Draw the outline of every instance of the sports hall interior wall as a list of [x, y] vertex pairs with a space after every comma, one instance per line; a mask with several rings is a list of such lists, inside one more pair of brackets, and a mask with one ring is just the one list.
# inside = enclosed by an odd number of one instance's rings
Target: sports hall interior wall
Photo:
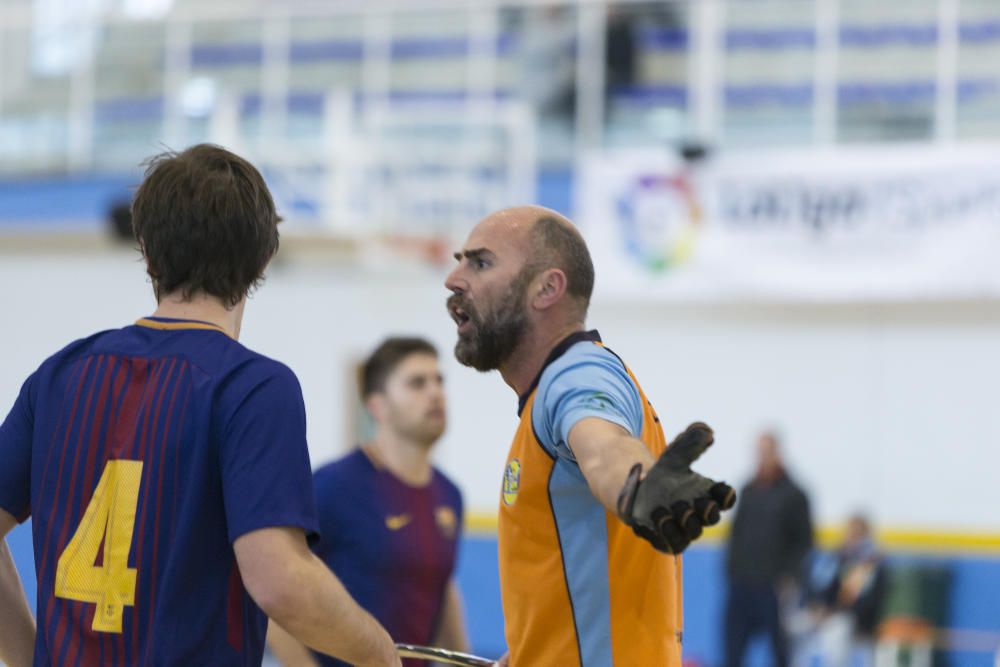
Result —
[[[611, 301], [600, 294], [600, 265], [590, 323], [634, 367], [670, 433], [699, 418], [714, 425], [719, 441], [702, 463], [704, 473], [743, 483], [752, 468], [753, 438], [761, 428], [776, 427], [783, 434], [791, 470], [811, 492], [817, 523], [836, 526], [855, 508], [869, 511], [895, 559], [919, 558], [946, 566], [952, 572], [951, 626], [968, 629], [995, 629], [1000, 589], [1000, 548], [995, 471], [1000, 465], [1000, 422], [992, 417], [1000, 382], [1000, 306], [993, 302], [808, 305], [727, 303], [684, 305], [653, 302], [638, 295], [629, 302]], [[497, 377], [461, 368], [450, 356], [454, 328], [444, 309], [443, 271], [426, 268], [363, 270], [314, 257], [302, 262], [292, 254], [275, 263], [264, 286], [248, 305], [242, 339], [249, 346], [288, 363], [301, 379], [306, 398], [311, 452], [316, 466], [353, 446], [348, 430], [352, 401], [350, 373], [356, 360], [386, 334], [407, 332], [425, 334], [441, 348], [450, 400], [450, 428], [437, 450], [437, 461], [461, 486], [478, 529], [464, 542], [460, 570], [475, 648], [485, 654], [497, 651], [502, 641], [495, 563], [495, 538], [490, 532], [508, 439], [516, 423], [516, 399]], [[0, 360], [0, 405], [11, 405], [22, 381], [46, 356], [70, 340], [103, 328], [127, 324], [154, 309], [152, 294], [137, 255], [127, 247], [58, 252], [13, 242], [26, 229], [23, 219], [0, 238], [0, 305], [5, 329]], [[719, 654], [717, 628], [724, 587], [719, 540], [692, 549], [686, 568], [687, 655], [713, 665]], [[30, 573], [30, 543], [23, 527], [11, 537], [20, 568]], [[97, 225], [64, 209], [60, 218], [30, 224]], [[99, 201], [98, 191], [79, 186], [79, 199], [62, 198], [62, 206]], [[0, 218], [16, 221], [14, 197], [0, 197]], [[967, 655], [953, 665], [990, 665], [988, 654]], [[41, 190], [31, 197], [47, 206], [58, 198]]]

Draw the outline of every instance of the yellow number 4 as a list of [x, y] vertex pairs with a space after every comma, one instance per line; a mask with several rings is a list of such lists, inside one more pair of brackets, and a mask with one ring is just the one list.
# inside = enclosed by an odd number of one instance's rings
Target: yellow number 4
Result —
[[[137, 570], [127, 566], [134, 528], [143, 462], [130, 460], [109, 460], [106, 465], [82, 519], [72, 538], [58, 560], [55, 584], [55, 595], [61, 598], [97, 604], [92, 627], [95, 631], [121, 634], [124, 606], [134, 606]], [[95, 565], [102, 542], [104, 547], [102, 565]]]

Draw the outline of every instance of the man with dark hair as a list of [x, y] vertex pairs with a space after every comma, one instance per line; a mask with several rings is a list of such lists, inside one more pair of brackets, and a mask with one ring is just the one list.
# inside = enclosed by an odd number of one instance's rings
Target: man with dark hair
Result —
[[[341, 578], [350, 593], [388, 629], [396, 640], [412, 644], [441, 646], [461, 651], [467, 650], [460, 595], [453, 576], [463, 516], [461, 494], [455, 485], [430, 463], [430, 451], [445, 429], [445, 396], [437, 352], [432, 344], [421, 338], [388, 338], [366, 359], [361, 370], [360, 393], [376, 427], [372, 439], [346, 456], [317, 470], [315, 480], [322, 537], [314, 547], [318, 556]], [[268, 636], [272, 650], [286, 667], [321, 664], [341, 666], [345, 663], [312, 655], [279, 628], [273, 625]]]
[[459, 263], [446, 280], [448, 308], [459, 329], [455, 353], [460, 362], [482, 371], [496, 369], [519, 397], [520, 423], [508, 456], [500, 501], [499, 534], [500, 576], [509, 653], [501, 661], [514, 667], [549, 665], [568, 667], [655, 665], [681, 667], [681, 552], [736, 499], [731, 488], [692, 472], [689, 465], [713, 442], [712, 430], [702, 423], [691, 424], [668, 448], [657, 415], [625, 363], [603, 345], [597, 332], [583, 330], [595, 272], [584, 240], [568, 220], [551, 210], [529, 206], [498, 211], [479, 222], [456, 257]]
[[200, 144], [179, 153], [164, 153], [149, 160], [145, 179], [138, 189], [132, 207], [134, 233], [142, 251], [158, 302], [162, 304], [166, 295], [174, 295], [186, 303], [200, 293], [220, 301], [226, 309], [242, 315], [242, 305], [251, 290], [259, 285], [266, 267], [278, 249], [279, 239], [277, 225], [280, 221], [270, 194], [259, 172], [249, 162], [216, 146]]
[[133, 202], [133, 228], [159, 303], [154, 314], [126, 327], [102, 332], [72, 343], [45, 361], [26, 381], [0, 432], [0, 538], [31, 515], [38, 590], [37, 637], [13, 569], [0, 565], [0, 659], [15, 667], [34, 665], [261, 665], [267, 614], [314, 648], [366, 665], [400, 665], [390, 638], [383, 628], [351, 599], [339, 582], [309, 550], [306, 539], [318, 529], [306, 441], [304, 405], [298, 381], [290, 369], [237, 343], [247, 294], [258, 284], [278, 246], [278, 216], [263, 178], [251, 164], [220, 147], [201, 145], [152, 159]]

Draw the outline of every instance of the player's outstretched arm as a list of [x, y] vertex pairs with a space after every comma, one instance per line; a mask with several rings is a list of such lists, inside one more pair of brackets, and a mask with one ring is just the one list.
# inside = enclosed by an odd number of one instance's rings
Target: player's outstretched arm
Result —
[[639, 535], [662, 552], [678, 554], [702, 534], [703, 527], [717, 523], [720, 517], [720, 511], [731, 508], [735, 502], [735, 492], [727, 485], [702, 476], [690, 469], [690, 465], [712, 444], [714, 437], [711, 429], [703, 423], [692, 424], [669, 445], [664, 453], [656, 461], [641, 442], [617, 424], [595, 417], [581, 419], [569, 432], [568, 443], [592, 491], [605, 507], [616, 514]]
[[9, 549], [4, 538], [17, 523], [14, 517], [4, 510], [0, 509], [0, 661], [11, 667], [28, 667], [32, 665], [36, 630], [34, 621]]
[[656, 461], [643, 443], [618, 424], [596, 417], [588, 417], [580, 420], [572, 427], [568, 435], [568, 444], [594, 496], [611, 512], [617, 513], [617, 503], [619, 495], [633, 466], [638, 463], [648, 470]]
[[382, 626], [356, 603], [335, 576], [309, 549], [302, 531], [294, 528], [267, 528], [246, 533], [235, 541], [234, 548], [243, 581], [249, 593], [267, 615], [300, 641], [320, 652], [335, 656], [360, 667], [402, 667], [393, 642]]

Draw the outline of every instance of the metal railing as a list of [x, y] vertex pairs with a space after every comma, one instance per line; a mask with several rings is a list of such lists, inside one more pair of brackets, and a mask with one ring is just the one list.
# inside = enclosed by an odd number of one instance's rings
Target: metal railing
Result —
[[[702, 0], [681, 2], [504, 0], [473, 2], [453, 0], [382, 0], [360, 7], [357, 2], [219, 3], [182, 2], [160, 20], [139, 20], [116, 14], [65, 19], [61, 28], [93, 34], [92, 49], [78, 53], [64, 72], [43, 74], [35, 68], [42, 30], [25, 3], [0, 6], [0, 173], [72, 173], [129, 169], [162, 146], [178, 147], [205, 139], [237, 144], [274, 163], [287, 165], [289, 154], [309, 163], [344, 162], [325, 137], [344, 133], [327, 125], [347, 108], [353, 129], [369, 127], [371, 108], [450, 118], [451, 136], [437, 123], [407, 125], [410, 139], [438, 132], [437, 160], [464, 164], [477, 150], [471, 128], [490, 124], [510, 130], [513, 116], [533, 143], [479, 165], [523, 173], [526, 159], [545, 165], [571, 165], [583, 153], [604, 147], [697, 140], [714, 146], [805, 144], [906, 139], [942, 142], [1000, 134], [1000, 74], [987, 64], [1000, 54], [1000, 6], [979, 0], [914, 0], [904, 3], [873, 3], [856, 0]], [[611, 75], [623, 33], [634, 60], [626, 81]], [[349, 100], [338, 112], [327, 107], [331, 99]]]

